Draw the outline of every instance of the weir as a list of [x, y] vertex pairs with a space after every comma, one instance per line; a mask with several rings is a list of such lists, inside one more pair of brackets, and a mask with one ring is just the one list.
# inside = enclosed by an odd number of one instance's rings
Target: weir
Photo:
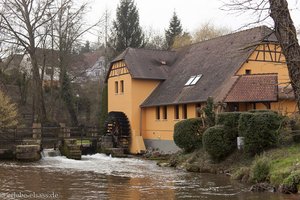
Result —
[[[31, 128], [5, 128], [0, 129], [0, 158], [14, 159], [16, 158], [22, 161], [34, 161], [40, 159], [40, 151], [44, 150], [41, 155], [43, 156], [47, 156], [45, 153], [50, 153], [49, 156], [58, 154], [47, 149], [57, 149], [66, 146], [66, 148], [61, 149], [62, 154], [69, 158], [77, 159], [81, 159], [81, 155], [93, 154], [97, 152], [99, 142], [100, 138], [100, 130], [96, 127], [67, 127], [61, 123], [59, 127], [42, 127], [41, 124], [34, 123]], [[73, 141], [72, 145], [64, 145], [65, 141]]]
[[54, 157], [61, 156], [61, 154], [59, 150], [60, 149], [43, 149], [43, 151], [41, 153], [42, 158], [49, 157]]

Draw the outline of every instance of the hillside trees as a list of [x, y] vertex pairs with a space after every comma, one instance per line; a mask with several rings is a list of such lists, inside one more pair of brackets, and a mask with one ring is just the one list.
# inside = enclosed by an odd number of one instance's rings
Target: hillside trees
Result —
[[44, 36], [41, 31], [43, 26], [51, 21], [52, 17], [49, 17], [48, 13], [50, 12], [53, 1], [51, 0], [42, 0], [38, 1], [30, 0], [0, 0], [0, 6], [2, 9], [1, 14], [0, 12], [1, 22], [0, 29], [4, 32], [6, 37], [1, 41], [10, 44], [19, 45], [24, 48], [29, 55], [31, 60], [32, 66], [32, 73], [34, 93], [33, 99], [34, 103], [33, 110], [34, 117], [36, 121], [45, 121], [47, 119], [42, 86], [42, 81], [37, 60], [36, 50], [40, 43], [44, 38]]
[[78, 125], [78, 122], [74, 99], [73, 91], [71, 85], [71, 81], [68, 72], [68, 68], [70, 63], [71, 55], [72, 51], [77, 39], [80, 35], [80, 30], [82, 15], [85, 9], [85, 5], [82, 5], [78, 10], [73, 7], [73, 0], [64, 0], [59, 3], [58, 8], [60, 8], [56, 20], [51, 28], [53, 30], [54, 34], [51, 39], [54, 40], [54, 48], [58, 49], [59, 57], [59, 64], [58, 62], [60, 73], [59, 78], [61, 87], [60, 92], [61, 97], [65, 104], [67, 108], [71, 120], [71, 124], [74, 126]]
[[[57, 50], [58, 54], [59, 79], [61, 87], [60, 88], [60, 95], [65, 104], [69, 114], [71, 120], [71, 124], [74, 126], [78, 125], [77, 113], [76, 110], [74, 93], [72, 87], [70, 73], [69, 75], [72, 60], [74, 60], [74, 50], [79, 44], [80, 37], [85, 33], [100, 23], [102, 19], [101, 19], [94, 24], [88, 25], [84, 22], [83, 18], [86, 12], [88, 7], [88, 3], [81, 4], [77, 6], [74, 0], [58, 0], [56, 5], [57, 13], [52, 13], [52, 15], [56, 15], [55, 20], [51, 24], [50, 29], [52, 34], [49, 41], [51, 41], [52, 47], [50, 48]], [[85, 48], [89, 50], [89, 42], [86, 42]]]
[[132, 47], [136, 48], [145, 46], [144, 45], [144, 34], [141, 27], [140, 28], [139, 19], [139, 14], [136, 6], [133, 0], [121, 0], [116, 13], [116, 18], [113, 22], [113, 29], [112, 36], [111, 41], [112, 39], [112, 45], [117, 53], [119, 53], [126, 49], [128, 47]]
[[[57, 62], [60, 70], [61, 97], [65, 102], [67, 108], [70, 114], [73, 126], [77, 124], [77, 119], [74, 106], [72, 90], [68, 71], [70, 60], [70, 56], [78, 42], [81, 36], [96, 25], [88, 25], [82, 20], [87, 8], [87, 4], [75, 4], [73, 0], [42, 0], [38, 1], [32, 0], [0, 0], [2, 10], [0, 14], [0, 30], [6, 38], [0, 38], [2, 43], [15, 46], [22, 47], [25, 52], [30, 56], [30, 62], [32, 69], [33, 95], [33, 115], [35, 120], [39, 122], [44, 122], [48, 120], [45, 105], [43, 85], [43, 78], [45, 67], [45, 59], [37, 56], [41, 56], [38, 52], [38, 48], [47, 49], [52, 49], [52, 55], [50, 59], [56, 56], [58, 51], [58, 57], [52, 66], [51, 83], [50, 87], [52, 92], [54, 67], [57, 67]], [[54, 105], [51, 103], [50, 108]]]
[[244, 12], [248, 11], [256, 13], [258, 17], [254, 23], [257, 23], [263, 21], [269, 17], [273, 18], [274, 26], [274, 32], [282, 48], [283, 54], [285, 56], [292, 88], [293, 88], [298, 107], [298, 110], [300, 110], [300, 49], [299, 42], [297, 38], [297, 34], [295, 26], [291, 17], [289, 9], [287, 0], [230, 0], [228, 4], [226, 5], [229, 10], [232, 10]]

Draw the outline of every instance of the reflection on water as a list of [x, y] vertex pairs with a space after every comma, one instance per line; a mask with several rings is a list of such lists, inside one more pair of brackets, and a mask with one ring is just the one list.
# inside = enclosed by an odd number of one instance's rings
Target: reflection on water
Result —
[[[0, 162], [0, 194], [10, 194], [14, 192], [31, 193], [54, 193], [58, 195], [60, 199], [164, 199], [198, 199], [221, 200], [285, 200], [300, 199], [299, 196], [291, 195], [282, 195], [270, 193], [254, 193], [248, 192], [249, 187], [231, 180], [227, 177], [208, 174], [187, 173], [169, 168], [161, 168], [156, 166], [155, 162], [136, 159], [120, 158], [113, 158], [100, 154], [89, 156], [83, 156], [83, 160], [79, 161], [71, 160], [61, 156], [55, 157], [46, 157], [34, 164], [30, 163]], [[5, 198], [8, 199], [17, 199], [15, 198]]]

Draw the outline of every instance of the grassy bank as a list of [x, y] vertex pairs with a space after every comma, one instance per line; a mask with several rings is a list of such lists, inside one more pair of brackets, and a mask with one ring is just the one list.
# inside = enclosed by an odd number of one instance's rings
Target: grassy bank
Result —
[[278, 186], [282, 184], [285, 184], [290, 185], [294, 180], [294, 184], [298, 185], [299, 187], [300, 181], [300, 146], [299, 144], [288, 147], [280, 148], [268, 151], [268, 152], [261, 156], [268, 158], [270, 161], [270, 172], [268, 178], [271, 184]]
[[209, 155], [202, 149], [197, 150], [191, 153], [185, 153], [181, 152], [174, 155], [169, 159], [167, 163], [161, 163], [161, 165], [174, 167], [187, 170], [187, 171], [205, 173], [225, 173], [229, 175], [234, 179], [254, 184], [263, 182], [271, 185], [276, 189], [278, 189], [282, 192], [286, 193], [297, 192], [295, 188], [296, 187], [300, 189], [300, 144], [294, 144], [294, 145], [268, 150], [259, 156], [253, 157], [246, 156], [242, 151], [236, 151], [224, 160], [220, 162], [215, 162], [211, 160]]

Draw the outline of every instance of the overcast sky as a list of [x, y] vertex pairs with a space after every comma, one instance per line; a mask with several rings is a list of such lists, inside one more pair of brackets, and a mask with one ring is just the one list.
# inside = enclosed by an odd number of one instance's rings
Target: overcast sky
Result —
[[[223, 6], [222, 0], [134, 0], [139, 11], [140, 21], [140, 25], [145, 29], [152, 29], [157, 32], [164, 33], [164, 30], [168, 28], [169, 23], [174, 11], [176, 12], [181, 21], [184, 30], [191, 32], [195, 31], [202, 24], [209, 21], [217, 26], [222, 26], [230, 28], [232, 30], [236, 30], [240, 28], [244, 25], [255, 20], [257, 17], [249, 13], [242, 15], [233, 14], [219, 9]], [[91, 0], [91, 10], [88, 15], [89, 22], [101, 18], [104, 14], [106, 9], [110, 12], [111, 18], [115, 19], [117, 6], [119, 5], [120, 0]], [[296, 26], [300, 28], [300, 2], [297, 0], [288, 0], [290, 8], [294, 8], [291, 11], [292, 17]], [[266, 25], [272, 26], [272, 21], [270, 20], [264, 23]]]

